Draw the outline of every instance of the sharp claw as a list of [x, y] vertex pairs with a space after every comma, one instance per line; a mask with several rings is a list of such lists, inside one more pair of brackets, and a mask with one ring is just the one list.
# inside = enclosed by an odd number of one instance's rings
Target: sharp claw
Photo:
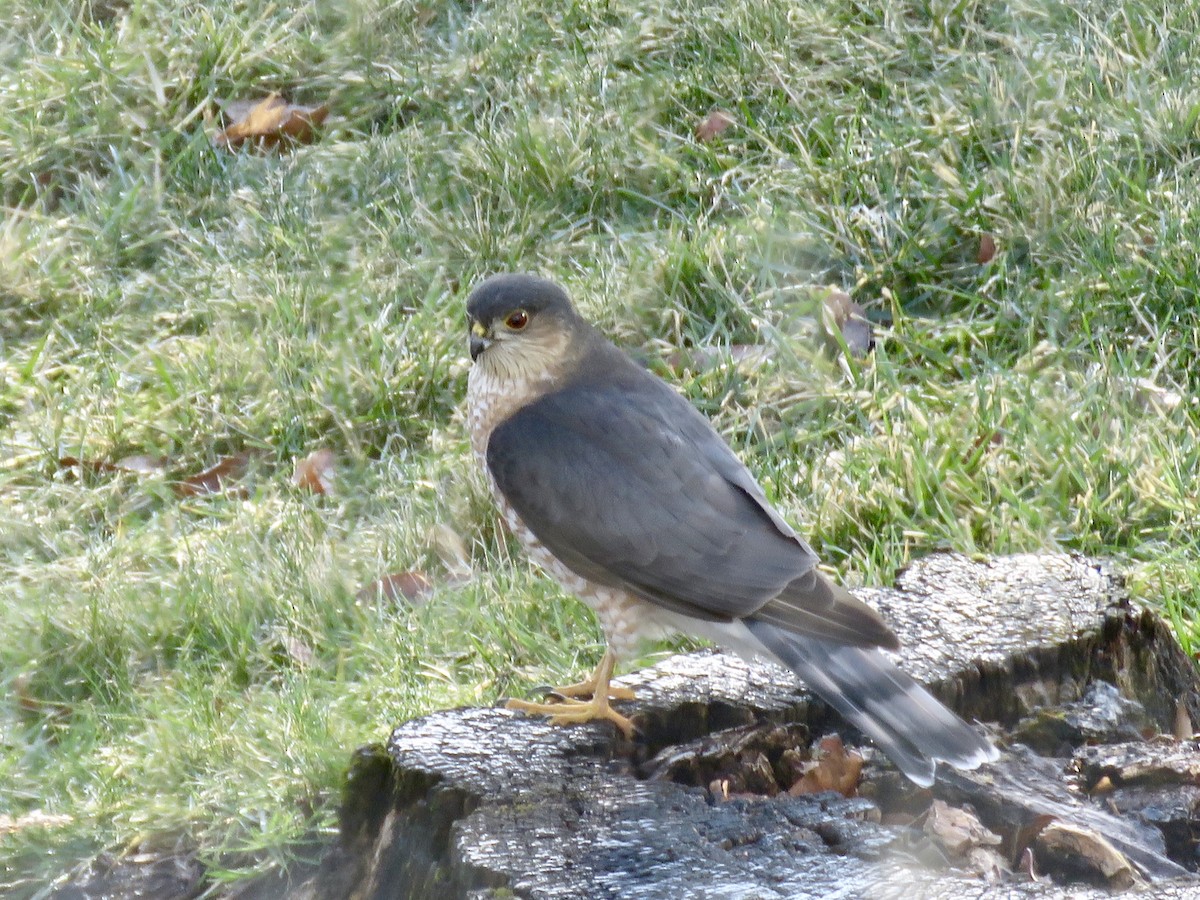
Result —
[[593, 721], [608, 721], [613, 723], [627, 740], [632, 740], [636, 729], [631, 721], [611, 708], [606, 702], [566, 700], [558, 703], [538, 703], [510, 698], [505, 704], [505, 708], [531, 715], [540, 715], [547, 716], [552, 724], [559, 725], [580, 724]]

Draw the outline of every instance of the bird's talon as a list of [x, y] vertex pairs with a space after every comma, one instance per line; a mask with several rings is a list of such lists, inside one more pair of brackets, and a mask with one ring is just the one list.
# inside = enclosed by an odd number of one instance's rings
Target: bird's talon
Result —
[[631, 720], [612, 709], [606, 701], [589, 700], [583, 701], [568, 699], [553, 703], [540, 703], [515, 699], [510, 699], [505, 704], [505, 708], [531, 715], [541, 715], [549, 717], [551, 723], [555, 725], [579, 724], [593, 721], [606, 720], [614, 724], [627, 740], [632, 740], [636, 729]]
[[632, 701], [636, 699], [636, 694], [633, 689], [625, 686], [609, 684], [608, 695], [611, 700]]

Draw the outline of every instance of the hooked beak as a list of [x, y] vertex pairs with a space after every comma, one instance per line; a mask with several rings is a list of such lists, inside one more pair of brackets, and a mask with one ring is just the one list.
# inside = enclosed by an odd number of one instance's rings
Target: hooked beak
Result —
[[472, 361], [476, 361], [480, 355], [490, 347], [493, 342], [493, 339], [488, 338], [485, 326], [479, 322], [473, 322], [471, 326], [469, 341], [469, 350]]

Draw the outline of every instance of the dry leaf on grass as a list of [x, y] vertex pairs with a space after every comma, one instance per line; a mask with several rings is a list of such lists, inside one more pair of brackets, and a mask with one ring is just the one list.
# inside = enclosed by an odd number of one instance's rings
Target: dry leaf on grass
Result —
[[362, 602], [382, 599], [392, 601], [406, 601], [411, 604], [422, 603], [435, 587], [433, 580], [424, 572], [414, 570], [385, 575], [358, 591], [355, 598]]
[[190, 497], [220, 493], [243, 497], [249, 496], [249, 492], [246, 486], [240, 483], [248, 474], [253, 459], [258, 455], [243, 451], [220, 459], [212, 466], [179, 482], [175, 487], [176, 494], [183, 497]]
[[985, 232], [980, 235], [979, 244], [976, 257], [976, 262], [981, 265], [990, 262], [995, 256], [997, 252], [997, 245], [995, 237], [989, 233]]
[[699, 142], [711, 142], [737, 122], [731, 113], [718, 109], [709, 113], [696, 127], [695, 136]]
[[322, 495], [330, 495], [334, 493], [335, 457], [332, 450], [322, 448], [301, 459], [295, 459], [292, 483], [298, 488]]
[[248, 143], [261, 151], [314, 142], [318, 128], [328, 116], [329, 108], [325, 104], [313, 107], [288, 103], [279, 93], [273, 93], [259, 102], [234, 101], [223, 104], [223, 109], [230, 123], [214, 137], [214, 144], [224, 149], [235, 150]]

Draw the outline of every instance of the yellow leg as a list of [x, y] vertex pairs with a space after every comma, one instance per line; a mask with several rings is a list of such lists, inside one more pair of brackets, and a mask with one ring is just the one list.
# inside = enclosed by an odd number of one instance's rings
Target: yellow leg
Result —
[[584, 680], [573, 684], [553, 688], [553, 694], [568, 698], [592, 697], [597, 693], [596, 689], [603, 681], [607, 682], [607, 695], [610, 700], [635, 700], [636, 696], [633, 690], [627, 687], [612, 684], [610, 680], [615, 664], [615, 657], [610, 649], [606, 649], [605, 653], [596, 669]]
[[[565, 698], [556, 702], [540, 703], [518, 700], [508, 700], [506, 708], [526, 713], [548, 716], [553, 724], [569, 724], [600, 720], [612, 721], [628, 740], [633, 738], [634, 726], [630, 720], [611, 708], [610, 699], [633, 699], [634, 695], [630, 689], [610, 684], [616, 657], [607, 649], [599, 664], [592, 674], [582, 682], [555, 689], [554, 693]], [[588, 700], [568, 699], [580, 696], [591, 696]]]

